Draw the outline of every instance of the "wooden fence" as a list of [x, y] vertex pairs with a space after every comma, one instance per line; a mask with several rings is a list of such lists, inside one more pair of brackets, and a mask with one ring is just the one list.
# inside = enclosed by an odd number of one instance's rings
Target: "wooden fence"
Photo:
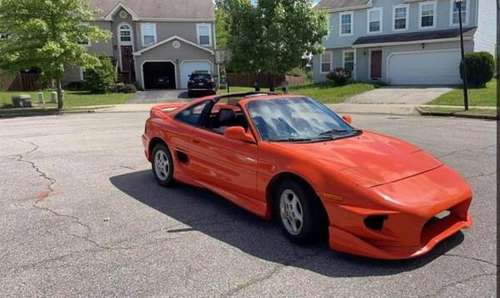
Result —
[[40, 75], [35, 73], [19, 73], [9, 86], [7, 88], [8, 91], [36, 91], [41, 89], [44, 87], [41, 80], [40, 79]]
[[282, 86], [287, 81], [289, 86], [302, 85], [305, 83], [305, 78], [300, 76], [274, 75], [261, 73], [261, 74], [235, 73], [229, 73], [227, 77], [230, 86], [249, 87], [254, 87], [256, 81], [258, 81], [260, 87], [265, 88], [269, 88], [272, 81], [274, 87], [278, 87]]

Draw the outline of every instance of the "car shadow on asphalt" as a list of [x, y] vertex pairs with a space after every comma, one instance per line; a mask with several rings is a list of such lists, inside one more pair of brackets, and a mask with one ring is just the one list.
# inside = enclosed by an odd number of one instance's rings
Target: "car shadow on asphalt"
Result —
[[278, 224], [265, 221], [249, 213], [217, 195], [205, 190], [179, 184], [172, 188], [163, 188], [158, 185], [150, 171], [139, 171], [118, 176], [110, 177], [110, 182], [121, 191], [129, 196], [123, 199], [132, 198], [148, 206], [185, 225], [166, 231], [166, 233], [186, 233], [197, 231], [237, 248], [243, 252], [267, 261], [312, 271], [326, 276], [338, 277], [375, 276], [391, 275], [413, 270], [426, 265], [461, 243], [464, 239], [463, 233], [458, 233], [439, 244], [435, 249], [425, 256], [415, 259], [399, 261], [389, 261], [369, 259], [331, 251], [326, 242], [305, 246], [298, 246], [291, 243], [282, 235]]

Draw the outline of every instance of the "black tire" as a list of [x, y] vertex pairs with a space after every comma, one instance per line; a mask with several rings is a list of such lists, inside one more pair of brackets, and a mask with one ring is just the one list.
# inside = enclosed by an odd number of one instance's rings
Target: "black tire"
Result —
[[[166, 145], [160, 143], [155, 146], [152, 151], [152, 169], [155, 177], [157, 181], [161, 186], [168, 187], [172, 186], [174, 182], [173, 178], [174, 170], [174, 166], [172, 157], [170, 151]], [[166, 158], [168, 162], [168, 171], [164, 168], [165, 172], [162, 173], [161, 166], [157, 168], [156, 164], [157, 160], [157, 154], [161, 154], [162, 152]], [[157, 171], [160, 170], [160, 172]]]
[[[324, 212], [320, 201], [312, 190], [301, 182], [294, 180], [286, 180], [278, 186], [274, 195], [275, 209], [275, 213], [284, 234], [292, 242], [298, 244], [307, 244], [319, 240], [324, 231], [326, 226]], [[283, 214], [281, 206], [282, 197], [287, 191], [292, 191], [300, 202], [302, 210], [302, 216], [303, 218], [302, 227], [298, 233], [292, 233], [285, 223], [286, 219]]]
[[193, 98], [194, 96], [194, 92], [192, 91], [188, 91], [188, 96], [189, 98]]

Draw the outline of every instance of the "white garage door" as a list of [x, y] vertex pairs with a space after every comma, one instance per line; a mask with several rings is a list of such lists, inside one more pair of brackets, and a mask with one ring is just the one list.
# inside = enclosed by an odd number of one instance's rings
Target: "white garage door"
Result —
[[180, 82], [182, 90], [187, 88], [187, 83], [189, 79], [189, 76], [195, 71], [207, 71], [211, 73], [212, 73], [212, 68], [210, 63], [209, 62], [205, 62], [199, 61], [201, 62], [185, 62], [181, 64], [181, 78]]
[[459, 72], [460, 58], [460, 52], [456, 50], [448, 51], [430, 52], [408, 53], [396, 53], [389, 57], [388, 75], [390, 84], [397, 85], [448, 85], [459, 84], [461, 81]]

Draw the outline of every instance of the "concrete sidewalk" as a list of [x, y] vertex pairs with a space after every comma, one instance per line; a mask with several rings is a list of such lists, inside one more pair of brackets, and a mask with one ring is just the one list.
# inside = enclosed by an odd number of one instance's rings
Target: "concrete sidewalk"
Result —
[[334, 111], [341, 114], [343, 113], [358, 114], [378, 114], [401, 115], [418, 115], [417, 107], [416, 105], [398, 104], [364, 104], [344, 103], [339, 104], [327, 104], [328, 107]]

